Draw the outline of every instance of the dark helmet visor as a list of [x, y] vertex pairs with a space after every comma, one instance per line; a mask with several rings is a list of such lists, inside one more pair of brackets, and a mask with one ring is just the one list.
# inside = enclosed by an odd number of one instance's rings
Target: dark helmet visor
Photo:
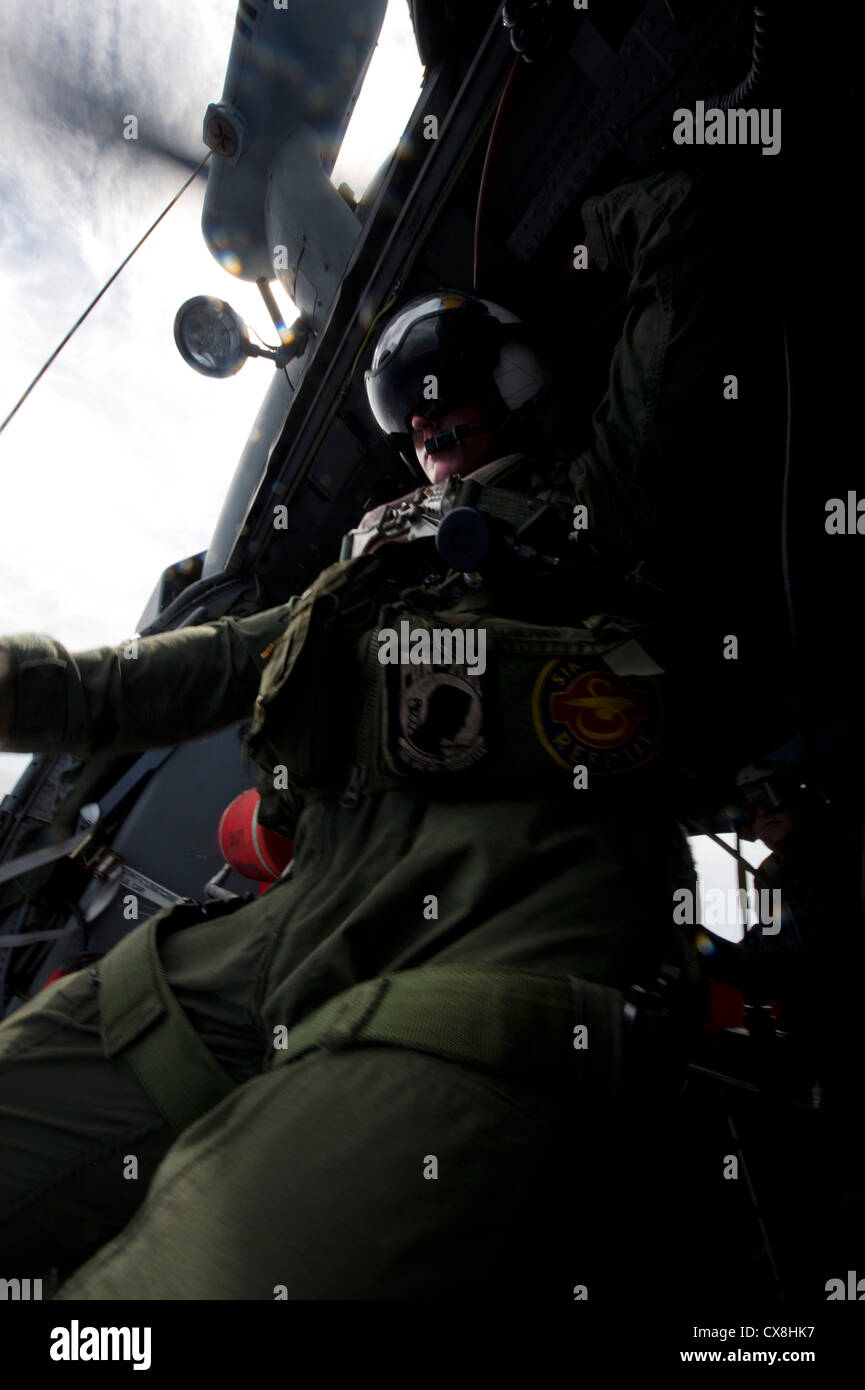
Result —
[[431, 298], [404, 311], [386, 328], [375, 350], [372, 367], [364, 376], [371, 408], [378, 425], [389, 437], [410, 432], [410, 416], [417, 410], [431, 418], [437, 418], [481, 393], [498, 353], [496, 325], [480, 302], [466, 298], [454, 305], [455, 296]]

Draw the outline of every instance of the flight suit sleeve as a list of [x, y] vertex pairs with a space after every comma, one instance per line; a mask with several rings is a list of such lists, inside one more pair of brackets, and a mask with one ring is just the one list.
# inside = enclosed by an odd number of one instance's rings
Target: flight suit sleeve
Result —
[[701, 176], [668, 172], [624, 184], [603, 195], [588, 198], [582, 206], [586, 240], [599, 270], [623, 272], [627, 277], [627, 316], [611, 361], [607, 391], [592, 417], [590, 445], [568, 465], [572, 501], [588, 506], [587, 540], [598, 556], [629, 565], [645, 557], [646, 542], [658, 527], [668, 536], [693, 505], [695, 486], [711, 489], [712, 470], [708, 458], [716, 432], [723, 429], [723, 378], [732, 369], [727, 330], [737, 326], [734, 306], [742, 293], [724, 220], [718, 217], [711, 188]]
[[6, 656], [7, 731], [0, 744], [3, 752], [66, 753], [82, 759], [97, 754], [114, 755], [162, 747], [210, 733], [245, 717], [251, 712], [269, 647], [284, 631], [293, 601], [243, 618], [228, 616], [213, 622], [135, 639], [115, 647], [101, 647], [73, 654], [51, 637], [28, 633], [0, 639], [0, 651]]

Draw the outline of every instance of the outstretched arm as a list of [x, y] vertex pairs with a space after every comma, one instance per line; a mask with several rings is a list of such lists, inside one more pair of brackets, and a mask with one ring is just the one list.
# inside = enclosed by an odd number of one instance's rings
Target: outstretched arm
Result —
[[0, 741], [4, 752], [67, 753], [82, 758], [98, 754], [120, 754], [165, 746], [212, 732], [245, 717], [253, 706], [268, 645], [284, 632], [291, 606], [290, 602], [244, 618], [226, 617], [214, 622], [145, 637], [124, 644], [71, 654], [61, 643], [43, 635], [23, 634], [0, 639]]

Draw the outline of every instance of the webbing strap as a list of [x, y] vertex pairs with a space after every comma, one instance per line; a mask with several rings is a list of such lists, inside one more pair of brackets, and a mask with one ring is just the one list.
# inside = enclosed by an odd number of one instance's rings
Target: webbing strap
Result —
[[481, 484], [469, 478], [463, 484], [459, 494], [459, 505], [471, 507], [484, 514], [518, 528], [538, 512], [544, 504], [534, 499], [490, 485]]
[[[233, 1091], [237, 1082], [225, 1071], [195, 1030], [171, 992], [160, 961], [158, 948], [161, 928], [181, 926], [180, 909], [174, 908], [152, 918], [124, 938], [99, 962], [100, 1002], [104, 1055], [109, 1058], [122, 1054], [168, 1123], [179, 1133]], [[198, 907], [192, 908], [196, 920], [202, 919]]]
[[336, 1049], [354, 1045], [385, 1044], [420, 1051], [461, 1063], [531, 1080], [532, 1084], [558, 1086], [576, 1078], [581, 1086], [609, 1095], [618, 1089], [622, 1071], [624, 1000], [619, 990], [572, 977], [535, 975], [515, 967], [471, 965], [426, 966], [360, 983], [332, 999], [290, 1030], [283, 1046], [277, 1046], [275, 1064], [291, 1062], [316, 1048]]

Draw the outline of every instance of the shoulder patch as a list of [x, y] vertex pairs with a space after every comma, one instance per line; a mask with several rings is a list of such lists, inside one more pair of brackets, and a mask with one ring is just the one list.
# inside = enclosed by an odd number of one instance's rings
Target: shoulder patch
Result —
[[540, 672], [533, 691], [533, 726], [545, 750], [558, 764], [569, 769], [580, 764], [596, 775], [611, 775], [635, 770], [650, 761], [658, 753], [660, 730], [660, 703], [657, 682], [651, 678], [618, 676], [594, 659], [587, 661], [553, 659]]
[[459, 772], [472, 767], [484, 758], [487, 750], [483, 734], [484, 720], [482, 689], [480, 679], [467, 673], [463, 667], [453, 664], [442, 667], [410, 667], [399, 669], [398, 734], [398, 753], [400, 761], [409, 768], [424, 772]]

